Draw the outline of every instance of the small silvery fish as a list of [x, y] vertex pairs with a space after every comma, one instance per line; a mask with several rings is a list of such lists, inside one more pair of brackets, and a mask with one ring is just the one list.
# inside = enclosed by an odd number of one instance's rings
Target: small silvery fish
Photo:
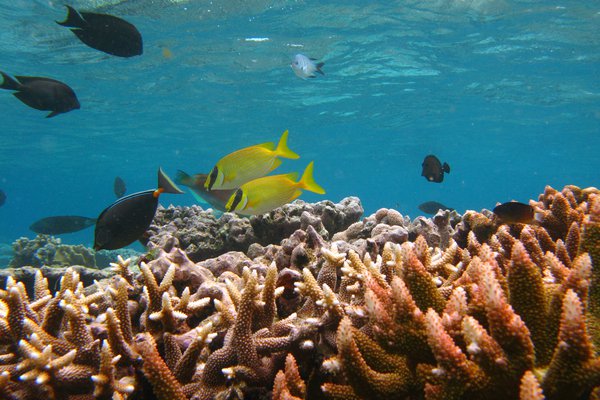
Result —
[[14, 79], [3, 72], [0, 72], [3, 79], [0, 88], [17, 91], [12, 94], [25, 104], [34, 109], [45, 111], [51, 111], [47, 118], [53, 117], [59, 114], [80, 108], [80, 104], [73, 90], [65, 84], [59, 81], [42, 77], [18, 76]]
[[317, 72], [324, 75], [324, 72], [320, 69], [324, 66], [324, 62], [315, 63], [316, 59], [310, 58], [302, 54], [296, 54], [292, 60], [291, 67], [297, 76], [303, 79], [316, 77], [315, 72]]

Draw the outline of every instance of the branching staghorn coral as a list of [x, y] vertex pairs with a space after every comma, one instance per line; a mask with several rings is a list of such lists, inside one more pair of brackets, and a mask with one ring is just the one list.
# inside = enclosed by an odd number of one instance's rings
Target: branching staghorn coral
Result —
[[[130, 398], [185, 399], [267, 398], [282, 399], [585, 399], [600, 394], [600, 360], [591, 339], [598, 333], [597, 299], [598, 224], [600, 220], [600, 195], [597, 190], [571, 187], [558, 191], [548, 188], [533, 205], [542, 216], [541, 225], [501, 224], [488, 214], [472, 212], [453, 228], [437, 225], [445, 240], [428, 240], [427, 236], [405, 237], [392, 232], [407, 221], [391, 209], [382, 211], [361, 226], [363, 239], [325, 241], [310, 224], [279, 244], [252, 248], [252, 258], [242, 253], [228, 253], [217, 259], [194, 263], [172, 242], [137, 265], [121, 258], [113, 265], [115, 276], [84, 288], [78, 273], [68, 269], [53, 293], [41, 273], [28, 291], [22, 283], [10, 278], [0, 293], [0, 397], [10, 399]], [[445, 243], [444, 247], [430, 247], [432, 243]]]

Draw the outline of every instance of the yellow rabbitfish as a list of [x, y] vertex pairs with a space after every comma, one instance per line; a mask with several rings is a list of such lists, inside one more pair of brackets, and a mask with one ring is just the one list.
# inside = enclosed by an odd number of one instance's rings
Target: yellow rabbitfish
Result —
[[296, 182], [298, 174], [294, 173], [267, 176], [253, 180], [244, 184], [232, 194], [226, 205], [226, 210], [238, 213], [244, 215], [256, 215], [265, 213], [290, 202], [300, 196], [303, 190], [308, 190], [320, 194], [325, 194], [325, 190], [319, 185], [315, 181], [313, 177], [313, 167], [314, 163], [311, 161], [306, 168], [300, 180]]
[[282, 157], [292, 159], [296, 159], [300, 156], [288, 148], [287, 143], [288, 129], [282, 135], [276, 148], [273, 142], [265, 143], [243, 148], [223, 157], [219, 160], [211, 171], [205, 183], [205, 189], [210, 190], [237, 189], [243, 184], [257, 178], [263, 177], [272, 171], [280, 165], [282, 161], [277, 157]]

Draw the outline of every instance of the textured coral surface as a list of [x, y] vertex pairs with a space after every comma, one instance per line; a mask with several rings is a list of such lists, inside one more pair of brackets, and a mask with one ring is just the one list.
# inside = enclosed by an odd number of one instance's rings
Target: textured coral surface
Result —
[[[600, 245], [600, 191], [569, 186], [560, 191], [548, 187], [533, 205], [541, 221], [530, 225], [501, 223], [489, 212], [441, 212], [431, 219], [409, 220], [394, 210], [383, 209], [359, 221], [331, 224], [323, 222], [326, 207], [336, 210], [332, 202], [311, 208], [323, 211], [314, 215], [304, 209], [288, 234], [276, 240], [251, 243], [242, 251], [226, 251], [190, 260], [181, 237], [193, 237], [196, 222], [172, 220], [164, 231], [156, 232], [154, 249], [140, 260], [120, 259], [112, 265], [112, 276], [84, 285], [76, 269], [66, 269], [54, 288], [39, 270], [30, 286], [10, 276], [0, 294], [0, 399], [517, 399], [577, 399], [600, 398], [600, 359], [597, 354], [600, 310], [598, 280]], [[256, 238], [258, 222], [245, 220], [235, 226], [251, 226]], [[291, 228], [282, 223], [279, 234]], [[177, 231], [185, 224], [186, 234]]]

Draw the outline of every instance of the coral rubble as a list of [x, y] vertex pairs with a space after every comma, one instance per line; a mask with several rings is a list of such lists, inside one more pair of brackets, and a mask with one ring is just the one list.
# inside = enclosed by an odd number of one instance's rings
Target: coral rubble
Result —
[[[29, 287], [10, 276], [0, 294], [0, 397], [10, 399], [76, 399], [263, 399], [596, 399], [600, 390], [600, 361], [594, 343], [598, 330], [598, 223], [600, 219], [600, 191], [569, 186], [560, 191], [549, 188], [532, 204], [542, 217], [540, 225], [503, 224], [488, 213], [467, 212], [462, 218], [453, 212], [440, 212], [432, 219], [409, 220], [393, 210], [383, 209], [361, 221], [331, 223], [323, 215], [296, 214], [299, 224], [283, 238], [249, 244], [246, 250], [213, 253], [216, 258], [192, 261], [187, 253], [195, 224], [182, 215], [167, 223], [165, 234], [154, 233], [155, 249], [138, 263], [139, 273], [129, 258], [113, 263], [113, 275], [85, 286], [78, 271], [66, 268], [54, 291], [40, 270]], [[251, 227], [255, 240], [259, 221], [234, 222], [235, 226]], [[190, 213], [183, 209], [168, 208], [165, 213]], [[335, 207], [325, 202], [321, 210]], [[235, 217], [225, 214], [225, 223]]]

